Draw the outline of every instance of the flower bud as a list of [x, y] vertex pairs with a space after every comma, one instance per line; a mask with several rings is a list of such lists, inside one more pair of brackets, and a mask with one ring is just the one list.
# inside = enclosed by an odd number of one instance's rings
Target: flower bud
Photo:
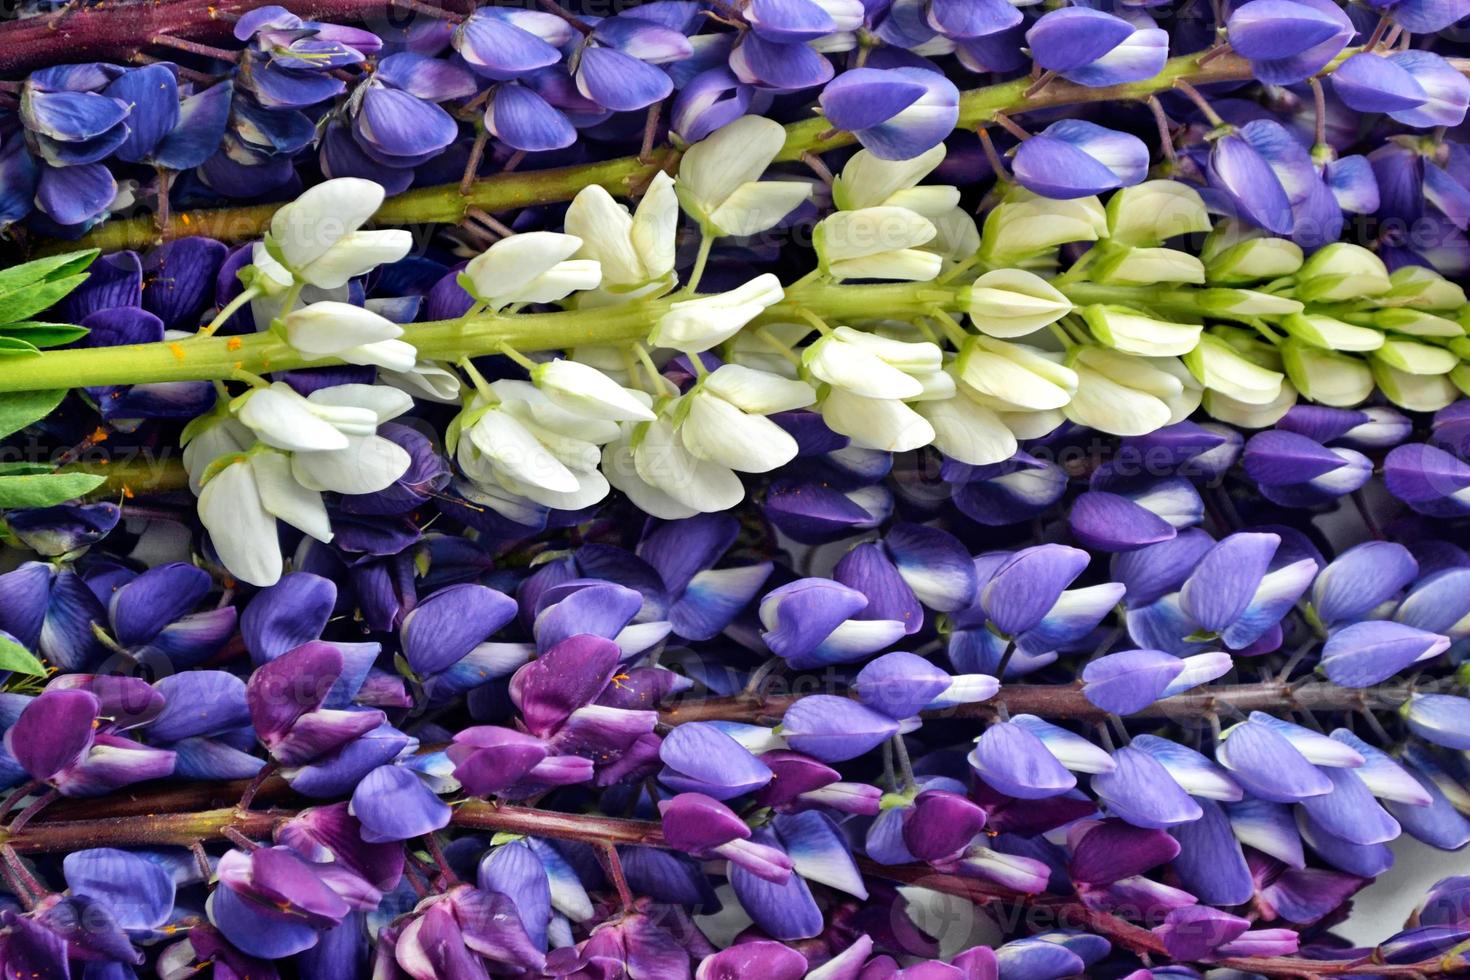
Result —
[[1013, 193], [1008, 199], [992, 209], [984, 224], [981, 253], [987, 263], [998, 266], [1018, 264], [1019, 260], [1035, 256], [1069, 242], [1096, 241], [1106, 232], [1106, 216], [1100, 201], [1095, 197], [1056, 201]]
[[1415, 265], [1408, 265], [1395, 270], [1390, 276], [1392, 288], [1376, 300], [1380, 306], [1403, 306], [1417, 309], [1438, 310], [1458, 310], [1466, 305], [1467, 301], [1463, 288], [1431, 269]]
[[1228, 242], [1228, 233], [1216, 232], [1207, 243], [1202, 255], [1211, 282], [1226, 283], [1242, 283], [1273, 279], [1294, 274], [1303, 265], [1303, 255], [1301, 248], [1289, 240], [1271, 237], [1256, 237], [1236, 242]]
[[1152, 180], [1116, 191], [1110, 198], [1106, 210], [1108, 226], [1107, 236], [1110, 241], [1129, 246], [1154, 246], [1172, 237], [1211, 230], [1211, 224], [1203, 201], [1197, 191], [1185, 184], [1171, 180]]
[[1099, 431], [1122, 436], [1144, 435], [1187, 416], [1198, 405], [1198, 388], [1187, 387], [1180, 378], [1163, 369], [1165, 365], [1178, 363], [1168, 358], [1148, 359], [1089, 345], [1078, 348], [1070, 359], [1070, 365], [1076, 372], [1079, 381], [1074, 395], [1063, 411], [1068, 419]]
[[706, 350], [727, 340], [768, 307], [780, 301], [784, 294], [778, 279], [767, 272], [728, 292], [673, 303], [657, 323], [649, 338], [652, 346], [672, 348], [690, 353]]
[[1329, 406], [1342, 407], [1356, 405], [1371, 395], [1375, 384], [1368, 363], [1349, 355], [1307, 344], [1294, 338], [1281, 347], [1283, 366], [1294, 387], [1309, 399]]
[[656, 416], [635, 394], [595, 368], [577, 361], [558, 358], [531, 369], [532, 380], [556, 405], [576, 415], [612, 421], [650, 421]]
[[1198, 306], [1207, 313], [1244, 315], [1249, 316], [1276, 316], [1298, 313], [1304, 308], [1302, 303], [1292, 298], [1255, 290], [1218, 288], [1200, 290], [1194, 294]]
[[852, 278], [927, 281], [938, 275], [943, 261], [939, 255], [917, 249], [935, 237], [935, 226], [920, 214], [902, 207], [881, 206], [852, 211], [839, 211], [822, 220], [814, 230], [813, 241], [822, 269], [839, 280]]
[[1205, 282], [1205, 269], [1199, 258], [1178, 250], [1154, 247], [1136, 248], [1125, 249], [1109, 255], [1092, 268], [1092, 278], [1099, 282], [1144, 285], [1160, 283], [1190, 283], [1197, 284]]
[[955, 363], [956, 374], [970, 391], [1003, 404], [992, 407], [1017, 411], [1042, 411], [1061, 408], [1067, 404], [1077, 387], [1078, 379], [1075, 371], [1059, 363], [1037, 348], [976, 336], [964, 347]]
[[987, 272], [958, 293], [958, 301], [971, 317], [977, 329], [988, 335], [1007, 339], [1027, 335], [1052, 323], [1072, 310], [1072, 304], [1063, 294], [1045, 280], [1033, 273], [1018, 269], [998, 269]]
[[1096, 304], [1082, 309], [1082, 314], [1093, 334], [1102, 344], [1126, 353], [1148, 356], [1177, 356], [1192, 350], [1198, 342], [1203, 327], [1198, 324], [1185, 324], [1157, 320], [1126, 307]]
[[1454, 402], [1461, 395], [1451, 373], [1435, 374], [1417, 374], [1401, 370], [1380, 358], [1376, 353], [1370, 356], [1369, 364], [1378, 388], [1395, 405], [1410, 411], [1436, 411]]
[[1263, 428], [1276, 424], [1296, 403], [1298, 394], [1294, 386], [1284, 381], [1276, 398], [1264, 404], [1251, 404], [1238, 400], [1218, 391], [1208, 390], [1203, 393], [1202, 403], [1205, 411], [1215, 419], [1241, 428]]
[[1372, 316], [1372, 323], [1379, 328], [1418, 337], [1434, 337], [1457, 338], [1465, 337], [1465, 330], [1458, 322], [1420, 310], [1399, 308], [1376, 311]]
[[1327, 245], [1309, 258], [1300, 269], [1295, 295], [1305, 302], [1335, 302], [1379, 295], [1391, 289], [1387, 268], [1376, 254], [1361, 246], [1340, 242]]
[[1459, 358], [1452, 350], [1415, 341], [1396, 339], [1387, 339], [1384, 344], [1373, 353], [1374, 359], [1402, 372], [1414, 375], [1441, 375], [1447, 373], [1459, 364]]
[[1375, 351], [1383, 345], [1385, 338], [1379, 331], [1345, 322], [1323, 314], [1308, 314], [1298, 313], [1281, 319], [1280, 326], [1291, 336], [1302, 343], [1327, 350], [1346, 351]]
[[1250, 405], [1267, 405], [1280, 395], [1283, 376], [1279, 373], [1260, 366], [1249, 360], [1224, 340], [1214, 334], [1204, 334], [1193, 351], [1182, 356], [1184, 363], [1204, 387]]

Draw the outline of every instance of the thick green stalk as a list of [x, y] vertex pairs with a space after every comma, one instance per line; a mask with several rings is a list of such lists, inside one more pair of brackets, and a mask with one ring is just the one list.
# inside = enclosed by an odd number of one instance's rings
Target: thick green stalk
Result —
[[[493, 211], [568, 200], [584, 187], [597, 183], [617, 195], [629, 195], [661, 169], [674, 167], [679, 152], [665, 147], [647, 164], [634, 157], [546, 170], [495, 174], [475, 181], [464, 195], [457, 184], [418, 188], [388, 199], [375, 217], [376, 224], [390, 226], [461, 222], [470, 207]], [[1249, 80], [1252, 76], [1248, 61], [1226, 52], [1201, 65], [1198, 54], [1171, 58], [1159, 74], [1141, 82], [1094, 89], [1057, 79], [1030, 96], [1033, 79], [1023, 78], [966, 91], [961, 95], [958, 127], [968, 129], [983, 125], [1000, 113], [1012, 115], [1045, 108], [1111, 101], [1136, 101], [1172, 89], [1180, 79], [1197, 86]], [[202, 235], [233, 243], [262, 235], [278, 204], [199, 210], [177, 214], [169, 229], [172, 237]], [[105, 251], [149, 247], [160, 239], [152, 217], [108, 222], [78, 241], [47, 243], [41, 253], [95, 246]], [[777, 160], [787, 161], [853, 143], [852, 133], [832, 130], [826, 119], [817, 116], [787, 126], [787, 140]], [[1461, 71], [1470, 71], [1470, 60], [1450, 59]], [[1356, 51], [1350, 48], [1334, 65]]]
[[[246, 336], [193, 338], [180, 341], [98, 348], [49, 351], [31, 357], [0, 359], [0, 392], [188, 380], [226, 380], [241, 370], [255, 375], [313, 365], [340, 363], [333, 358], [310, 361], [274, 334], [260, 333]], [[523, 352], [565, 349], [583, 345], [627, 343], [645, 338], [659, 317], [678, 299], [666, 297], [614, 307], [538, 314], [482, 315], [467, 320], [436, 321], [409, 326], [403, 339], [415, 345], [421, 358], [448, 361], [494, 353], [506, 344]], [[837, 322], [880, 312], [889, 317], [916, 316], [935, 303], [955, 311], [956, 289], [926, 283], [864, 286], [812, 283], [792, 290], [785, 301], [768, 309], [762, 320], [768, 323], [794, 319], [800, 307]]]

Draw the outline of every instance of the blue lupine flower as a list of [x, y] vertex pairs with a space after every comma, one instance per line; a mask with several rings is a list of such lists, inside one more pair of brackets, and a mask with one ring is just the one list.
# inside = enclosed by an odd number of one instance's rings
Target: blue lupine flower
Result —
[[958, 89], [939, 72], [918, 68], [898, 67], [889, 69], [860, 68], [847, 71], [826, 86], [819, 99], [824, 115], [835, 127], [852, 131], [861, 144], [881, 160], [910, 160], [937, 145], [952, 131], [958, 116]]
[[1016, 147], [1012, 174], [1020, 184], [1035, 193], [1054, 200], [1084, 197], [1140, 182], [1148, 175], [1149, 151], [1143, 142], [1130, 134], [1113, 131], [1084, 120], [1060, 120]]
[[1330, 0], [1253, 0], [1233, 10], [1226, 24], [1228, 38], [1233, 51], [1250, 60], [1253, 76], [1268, 84], [1285, 85], [1296, 83], [1316, 74], [1343, 50], [1356, 31], [1346, 13]]
[[[477, 88], [470, 73], [457, 65], [408, 51], [381, 58], [371, 76], [355, 89], [349, 111], [353, 117], [353, 134], [365, 154], [385, 166], [409, 168], [429, 161], [457, 138], [460, 127], [438, 103], [473, 95]], [[373, 174], [355, 174], [368, 178]]]
[[1132, 21], [1102, 11], [1084, 7], [1067, 7], [1044, 14], [1025, 34], [1036, 65], [1080, 85], [1101, 87], [1142, 80], [1158, 74], [1168, 56], [1168, 33], [1156, 27], [1143, 14], [1139, 17], [1151, 26], [1139, 27]]
[[1353, 449], [1324, 447], [1306, 436], [1293, 432], [1276, 430], [1258, 433], [1246, 443], [1243, 459], [1245, 470], [1257, 484], [1263, 496], [1283, 506], [1300, 507], [1324, 503], [1358, 490], [1372, 476], [1372, 463], [1367, 457]]

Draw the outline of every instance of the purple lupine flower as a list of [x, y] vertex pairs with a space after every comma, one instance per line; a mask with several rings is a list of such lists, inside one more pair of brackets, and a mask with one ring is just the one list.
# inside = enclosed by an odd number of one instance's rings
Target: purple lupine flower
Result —
[[341, 648], [314, 640], [297, 647], [256, 669], [247, 685], [247, 699], [251, 720], [259, 739], [279, 764], [297, 766], [319, 759], [382, 725], [386, 718], [381, 710], [326, 706], [347, 665]]
[[[470, 72], [451, 63], [411, 52], [400, 52], [381, 59], [368, 79], [354, 90], [349, 110], [353, 119], [352, 133], [364, 155], [379, 166], [406, 169], [428, 162], [458, 138], [459, 126], [438, 103], [473, 96], [477, 88]], [[332, 176], [355, 176], [376, 179], [378, 172], [352, 173], [338, 169]]]
[[630, 111], [644, 108], [669, 96], [673, 89], [672, 79], [658, 66], [681, 60], [692, 54], [692, 46], [682, 32], [628, 14], [619, 14], [598, 22], [573, 53], [570, 66], [579, 94], [600, 106], [613, 111]]
[[86, 225], [104, 213], [116, 194], [118, 184], [103, 161], [128, 141], [130, 105], [124, 99], [105, 94], [110, 84], [127, 73], [127, 69], [106, 63], [87, 63], [44, 68], [33, 72], [25, 79], [19, 115], [38, 157], [34, 204], [59, 225]]
[[723, 568], [714, 567], [734, 542], [740, 528], [734, 518], [724, 514], [708, 514], [677, 521], [661, 522], [642, 536], [637, 549], [638, 556], [646, 560], [658, 573], [669, 607], [663, 617], [670, 623], [675, 634], [689, 640], [709, 640], [720, 632], [750, 603], [769, 577], [774, 565], [768, 561]]
[[990, 725], [978, 739], [969, 756], [969, 763], [982, 780], [998, 792], [1021, 799], [1043, 799], [1065, 793], [1076, 786], [1076, 778], [1054, 755], [1040, 737], [1014, 720]]
[[432, 695], [442, 686], [449, 693], [457, 693], [492, 676], [508, 672], [517, 661], [508, 666], [497, 662], [502, 650], [485, 648], [485, 640], [515, 618], [517, 604], [506, 595], [484, 586], [466, 583], [443, 588], [422, 599], [404, 617], [399, 633], [404, 659], [414, 674], [422, 679]]
[[808, 974], [808, 960], [794, 949], [780, 943], [767, 940], [754, 939], [735, 944], [701, 961], [695, 973], [695, 980], [739, 980], [744, 977], [758, 976], [775, 980], [798, 980]]
[[916, 524], [895, 524], [880, 542], [861, 544], [845, 555], [834, 570], [833, 579], [868, 596], [868, 605], [857, 615], [857, 619], [903, 621], [907, 634], [918, 632], [924, 625], [924, 606], [946, 613], [965, 608], [973, 601], [977, 585], [976, 571], [968, 551], [959, 540], [944, 531]]
[[1317, 73], [1342, 51], [1357, 31], [1345, 12], [1335, 4], [1321, 0], [1252, 0], [1232, 11], [1226, 25], [1228, 39], [1233, 50], [1250, 61], [1253, 76], [1268, 84], [1285, 85], [1297, 83]]
[[1016, 150], [1012, 167], [1013, 176], [1024, 187], [1039, 195], [1054, 199], [1068, 199], [1088, 196], [1141, 182], [1147, 176], [1149, 152], [1144, 143], [1133, 135], [1112, 130], [1084, 120], [1060, 120], [1021, 143]]
[[98, 796], [128, 784], [169, 776], [175, 768], [175, 755], [172, 751], [148, 747], [112, 733], [116, 730], [100, 723], [104, 703], [95, 693], [80, 689], [60, 689], [44, 692], [28, 703], [13, 726], [4, 733], [6, 748], [33, 779], [47, 782], [65, 796]]
[[309, 949], [317, 943], [321, 932], [340, 924], [353, 909], [368, 910], [376, 908], [382, 896], [376, 887], [335, 862], [320, 864], [305, 859], [292, 848], [278, 845], [246, 851], [230, 850], [220, 860], [217, 872], [220, 884], [212, 893], [208, 908], [211, 923], [236, 947], [247, 954], [265, 959], [276, 959]]
[[937, 145], [951, 132], [958, 117], [958, 89], [941, 74], [920, 68], [899, 67], [895, 68], [856, 68], [843, 73], [825, 87], [819, 99], [824, 115], [835, 127], [852, 131], [862, 145], [881, 160], [905, 160], [918, 156]]
[[795, 581], [767, 593], [760, 602], [759, 615], [765, 630], [761, 637], [773, 653], [785, 660], [794, 670], [856, 660], [887, 646], [905, 634], [907, 625], [899, 620], [874, 619], [864, 620], [854, 618], [868, 607], [869, 601], [862, 592], [827, 579], [809, 578]]
[[760, 877], [778, 884], [785, 882], [791, 875], [791, 859], [778, 848], [751, 842], [751, 829], [731, 810], [721, 802], [701, 793], [685, 792], [658, 803], [665, 840], [678, 850], [699, 858], [722, 857]]
[[827, 762], [845, 761], [863, 754], [900, 732], [900, 725], [891, 718], [846, 698], [824, 695], [809, 695], [793, 704], [782, 718], [781, 732], [793, 748]]
[[658, 776], [662, 782], [678, 791], [700, 793], [723, 800], [758, 790], [772, 780], [772, 771], [744, 746], [715, 723], [693, 722], [675, 727], [663, 740], [659, 749], [659, 758], [664, 767]]
[[1272, 430], [1255, 434], [1246, 444], [1243, 461], [1246, 472], [1255, 481], [1263, 496], [1284, 506], [1295, 507], [1312, 506], [1330, 501], [1359, 489], [1372, 476], [1372, 462], [1361, 453], [1345, 447], [1329, 448], [1295, 432]]
[[1160, 71], [1168, 53], [1168, 34], [1153, 26], [1139, 28], [1129, 20], [1098, 10], [1082, 7], [1070, 7], [1047, 12], [1026, 32], [1026, 40], [1036, 64], [1080, 85], [1099, 87], [1126, 83], [1152, 77]]

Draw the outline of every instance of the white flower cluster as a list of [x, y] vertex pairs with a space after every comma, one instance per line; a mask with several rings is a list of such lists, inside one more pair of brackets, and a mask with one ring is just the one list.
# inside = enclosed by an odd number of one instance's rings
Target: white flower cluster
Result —
[[[278, 212], [244, 276], [258, 329], [272, 331], [303, 358], [377, 367], [377, 385], [341, 384], [302, 396], [285, 384], [244, 377], [255, 386], [191, 426], [185, 456], [205, 524], [224, 563], [244, 581], [267, 585], [281, 574], [276, 519], [324, 542], [332, 535], [321, 493], [370, 494], [392, 485], [410, 465], [409, 455], [376, 428], [411, 408], [412, 396], [463, 406], [446, 435], [460, 496], [521, 524], [531, 524], [548, 509], [575, 510], [596, 504], [615, 487], [650, 515], [672, 519], [736, 506], [746, 494], [741, 475], [772, 472], [797, 456], [798, 442], [772, 415], [809, 408], [859, 450], [901, 452], [931, 445], [963, 464], [997, 464], [1066, 421], [1120, 436], [1144, 434], [1185, 418], [1201, 405], [1218, 419], [1249, 427], [1272, 424], [1302, 395], [1332, 405], [1357, 405], [1377, 386], [1405, 408], [1438, 409], [1470, 382], [1449, 339], [1464, 331], [1435, 313], [1464, 303], [1463, 291], [1424, 269], [1388, 273], [1376, 255], [1354, 245], [1330, 245], [1306, 260], [1298, 246], [1223, 222], [1213, 229], [1200, 195], [1177, 181], [1150, 181], [1116, 192], [1106, 207], [1095, 197], [1055, 202], [1012, 188], [977, 226], [953, 186], [925, 182], [946, 159], [943, 145], [910, 160], [882, 160], [866, 149], [852, 155], [830, 188], [833, 209], [814, 229], [815, 270], [788, 289], [768, 272], [721, 293], [696, 293], [716, 238], [768, 233], [814, 195], [811, 179], [768, 179], [787, 134], [771, 120], [746, 115], [685, 151], [676, 179], [660, 172], [631, 211], [598, 185], [584, 188], [569, 205], [563, 232], [536, 231], [506, 236], [467, 263], [458, 281], [475, 302], [469, 314], [514, 317], [526, 306], [560, 305], [566, 347], [534, 359], [506, 345], [499, 351], [524, 367], [528, 380], [485, 380], [469, 360], [423, 360], [393, 318], [401, 303], [348, 303], [348, 281], [409, 251], [408, 232], [362, 230], [384, 198], [376, 183], [353, 179], [327, 180]], [[697, 226], [701, 246], [685, 285], [674, 270], [681, 210]], [[842, 302], [849, 279], [889, 284], [892, 308]], [[644, 342], [597, 344], [603, 316], [634, 324]], [[1211, 232], [1199, 257], [1164, 245], [1178, 235]], [[1090, 247], [1059, 276], [1062, 247]]]

